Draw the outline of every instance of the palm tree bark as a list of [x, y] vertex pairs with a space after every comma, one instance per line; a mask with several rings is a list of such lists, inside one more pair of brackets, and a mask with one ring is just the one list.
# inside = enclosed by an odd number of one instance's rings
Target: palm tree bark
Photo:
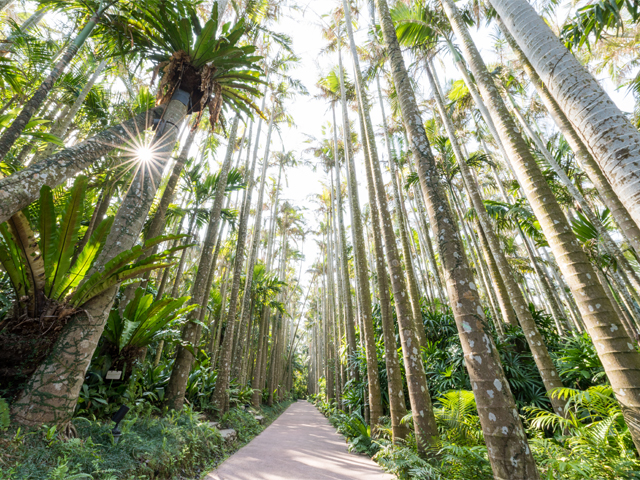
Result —
[[143, 131], [149, 128], [155, 120], [161, 118], [166, 106], [162, 105], [151, 110], [137, 115], [131, 119], [110, 128], [72, 147], [65, 149], [38, 163], [32, 165], [8, 177], [0, 179], [0, 222], [3, 222], [39, 198], [41, 187], [45, 185], [54, 188], [88, 167], [100, 158], [127, 141], [131, 132]]
[[560, 268], [567, 281], [614, 390], [623, 408], [623, 413], [635, 442], [640, 446], [640, 355], [635, 349], [601, 284], [587, 256], [579, 247], [576, 239], [552, 191], [546, 182], [538, 165], [518, 131], [459, 13], [452, 0], [443, 0], [443, 5], [455, 33], [462, 42], [462, 52], [470, 67], [497, 128], [502, 142], [507, 150], [518, 180], [543, 230]]
[[586, 145], [613, 189], [637, 225], [640, 224], [640, 133], [619, 109], [600, 85], [586, 69], [566, 48], [528, 2], [521, 0], [490, 0], [508, 30], [582, 140]]
[[[30, 425], [42, 424], [59, 425], [68, 421], [73, 413], [86, 372], [105, 325], [119, 286], [115, 285], [83, 305], [83, 311], [73, 316], [60, 335], [50, 355], [32, 376], [23, 392], [13, 405], [12, 411], [15, 419], [20, 423]], [[178, 126], [187, 114], [189, 95], [179, 89], [168, 105], [156, 132], [156, 166], [146, 171], [141, 168], [137, 173], [119, 209], [101, 252], [87, 277], [121, 253], [132, 248], [138, 240], [159, 184], [161, 174], [174, 148], [178, 133]]]
[[462, 243], [438, 173], [406, 69], [386, 0], [376, 0], [382, 27], [382, 31], [405, 126], [416, 161], [422, 190], [427, 206], [432, 227], [438, 241], [440, 256], [447, 279], [448, 292], [476, 402], [491, 465], [496, 479], [537, 479], [538, 475], [535, 463], [526, 439], [521, 421], [514, 413], [516, 405], [489, 332], [472, 274], [466, 261]]

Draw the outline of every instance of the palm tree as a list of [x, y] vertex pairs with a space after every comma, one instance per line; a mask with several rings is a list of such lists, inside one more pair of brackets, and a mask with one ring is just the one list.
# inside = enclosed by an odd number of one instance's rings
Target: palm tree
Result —
[[401, 260], [399, 255], [380, 168], [372, 125], [355, 43], [353, 36], [350, 8], [346, 0], [343, 1], [346, 28], [355, 69], [358, 104], [363, 123], [363, 141], [368, 149], [365, 159], [369, 190], [375, 192], [379, 216], [375, 219], [384, 235], [387, 261], [399, 327], [405, 368], [416, 437], [420, 451], [426, 451], [428, 447], [433, 445], [437, 438], [437, 428], [419, 349], [420, 345], [416, 331], [416, 322], [407, 297], [407, 289]]
[[545, 180], [538, 165], [518, 131], [457, 9], [451, 0], [443, 0], [442, 4], [453, 29], [462, 44], [462, 52], [474, 76], [496, 126], [501, 140], [508, 152], [511, 165], [540, 224], [563, 274], [566, 278], [587, 328], [594, 339], [594, 343], [613, 387], [619, 394], [635, 442], [640, 444], [640, 395], [640, 389], [630, 388], [640, 376], [640, 355], [631, 347], [632, 343], [614, 309], [585, 253], [579, 248], [576, 238], [550, 187]]
[[640, 133], [619, 109], [597, 81], [560, 41], [545, 22], [527, 2], [521, 1], [490, 0], [508, 30], [545, 85], [584, 143], [589, 149], [609, 183], [636, 223], [640, 225], [640, 173]]
[[[495, 355], [495, 346], [487, 330], [486, 322], [471, 271], [467, 263], [461, 240], [438, 173], [406, 69], [386, 0], [376, 0], [384, 41], [386, 45], [394, 83], [400, 102], [401, 112], [418, 168], [418, 173], [433, 230], [438, 242], [440, 257], [444, 267], [449, 296], [466, 361], [467, 370], [473, 386], [481, 422], [486, 433], [485, 438], [494, 475], [499, 478], [538, 478], [535, 462], [523, 433], [523, 427], [519, 419], [514, 416], [515, 403], [499, 360]], [[495, 425], [504, 426], [500, 432], [496, 430]], [[509, 461], [518, 458], [517, 462]]]
[[191, 292], [191, 304], [197, 307], [189, 313], [188, 321], [182, 330], [182, 338], [183, 344], [179, 346], [176, 358], [166, 391], [165, 404], [170, 408], [176, 410], [182, 409], [188, 379], [194, 357], [194, 353], [198, 347], [201, 333], [201, 326], [196, 322], [200, 315], [200, 309], [204, 307], [209, 296], [211, 285], [208, 281], [212, 262], [213, 251], [216, 244], [220, 221], [220, 217], [235, 145], [239, 119], [237, 115], [233, 120], [229, 135], [226, 155], [218, 176], [214, 199], [210, 214], [210, 219], [203, 244], [196, 275]]
[[[256, 49], [250, 46], [238, 47], [237, 43], [246, 30], [242, 21], [225, 32], [226, 37], [216, 38], [217, 20], [214, 16], [201, 28], [196, 14], [185, 18], [180, 7], [172, 9], [163, 0], [128, 13], [127, 21], [137, 21], [127, 32], [136, 42], [140, 52], [166, 65], [158, 91], [158, 102], [167, 104], [151, 145], [139, 145], [143, 156], [151, 156], [149, 165], [141, 165], [120, 207], [101, 253], [94, 266], [95, 271], [134, 245], [137, 241], [160, 183], [160, 177], [177, 140], [178, 127], [191, 108], [201, 112], [208, 106], [211, 126], [215, 126], [224, 105], [246, 112], [253, 104], [241, 91], [258, 94], [253, 85], [259, 82], [259, 69], [255, 63], [258, 57], [248, 56]], [[42, 422], [65, 423], [73, 412], [84, 374], [101, 334], [119, 286], [115, 285], [86, 305], [86, 314], [76, 315], [58, 341], [52, 354], [35, 373], [20, 398], [14, 404], [15, 415], [24, 423]], [[33, 401], [43, 395], [47, 397], [46, 401], [38, 402], [39, 408], [29, 408]], [[182, 18], [183, 34], [175, 28], [174, 22]], [[158, 7], [161, 13], [159, 21], [152, 6]], [[189, 74], [183, 75], [181, 70], [187, 70]], [[65, 348], [69, 344], [73, 344], [74, 348]]]

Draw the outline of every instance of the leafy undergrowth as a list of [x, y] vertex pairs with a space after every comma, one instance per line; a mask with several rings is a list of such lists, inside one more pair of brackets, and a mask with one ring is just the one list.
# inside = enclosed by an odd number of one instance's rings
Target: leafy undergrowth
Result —
[[[623, 420], [621, 409], [609, 385], [589, 387], [586, 391], [565, 388], [555, 393], [567, 400], [568, 418], [564, 418], [546, 410], [535, 407], [525, 408], [523, 418], [527, 427], [527, 435], [538, 466], [541, 480], [640, 480], [640, 463], [628, 429]], [[371, 456], [384, 470], [403, 480], [492, 480], [493, 478], [472, 391], [452, 390], [434, 400], [434, 411], [440, 434], [440, 441], [435, 448], [430, 462], [417, 453], [415, 437], [412, 433], [402, 443], [395, 445], [390, 442], [391, 430], [388, 418], [383, 421], [376, 438], [371, 437], [371, 431], [359, 413], [348, 414], [337, 409], [334, 403], [326, 403], [319, 395], [310, 398], [340, 433], [345, 436], [350, 450]], [[410, 412], [402, 421], [413, 430]]]
[[238, 440], [230, 445], [224, 445], [218, 430], [209, 426], [203, 415], [186, 408], [182, 412], [160, 417], [141, 412], [134, 414], [130, 412], [121, 424], [122, 435], [117, 445], [112, 437], [113, 422], [92, 421], [85, 418], [75, 418], [73, 423], [77, 431], [77, 438], [67, 440], [53, 428], [43, 427], [30, 431], [11, 429], [0, 434], [0, 479], [41, 480], [72, 480], [81, 479], [104, 480], [198, 479], [213, 469], [223, 460], [258, 434], [292, 402], [284, 402], [270, 407], [264, 407], [261, 412], [265, 419], [264, 425], [259, 425], [250, 413], [235, 408], [224, 416], [221, 427], [234, 428], [238, 433]]

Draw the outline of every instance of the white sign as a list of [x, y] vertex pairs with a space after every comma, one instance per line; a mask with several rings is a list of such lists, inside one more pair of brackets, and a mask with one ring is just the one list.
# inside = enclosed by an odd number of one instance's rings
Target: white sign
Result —
[[105, 378], [107, 380], [120, 380], [122, 376], [122, 371], [108, 371]]

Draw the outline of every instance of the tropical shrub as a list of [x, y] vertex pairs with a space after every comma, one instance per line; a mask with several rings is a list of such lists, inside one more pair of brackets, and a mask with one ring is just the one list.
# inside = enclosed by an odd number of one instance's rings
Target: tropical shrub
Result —
[[134, 298], [128, 302], [121, 315], [120, 308], [113, 308], [108, 318], [103, 335], [106, 341], [108, 351], [111, 355], [112, 363], [111, 369], [120, 370], [126, 365], [131, 369], [134, 363], [143, 359], [150, 343], [156, 340], [166, 332], [165, 328], [183, 315], [197, 307], [197, 305], [182, 306], [191, 298], [187, 296], [176, 299], [168, 297], [155, 301], [152, 294], [146, 294], [144, 289], [138, 288], [135, 293]]
[[138, 260], [147, 251], [162, 242], [180, 237], [174, 236], [162, 236], [148, 241], [116, 256], [97, 272], [92, 268], [102, 249], [114, 219], [108, 218], [99, 223], [82, 249], [76, 251], [86, 198], [87, 178], [79, 175], [67, 194], [62, 208], [56, 207], [52, 190], [45, 185], [41, 190], [39, 207], [33, 216], [37, 217], [38, 235], [33, 231], [28, 216], [20, 213], [11, 217], [7, 223], [0, 224], [0, 263], [7, 273], [14, 293], [13, 305], [0, 325], [0, 388], [6, 389], [10, 397], [49, 353], [62, 329], [74, 313], [80, 310], [85, 303], [118, 283], [140, 276], [146, 272], [171, 265], [172, 253], [184, 247], [175, 248]]

